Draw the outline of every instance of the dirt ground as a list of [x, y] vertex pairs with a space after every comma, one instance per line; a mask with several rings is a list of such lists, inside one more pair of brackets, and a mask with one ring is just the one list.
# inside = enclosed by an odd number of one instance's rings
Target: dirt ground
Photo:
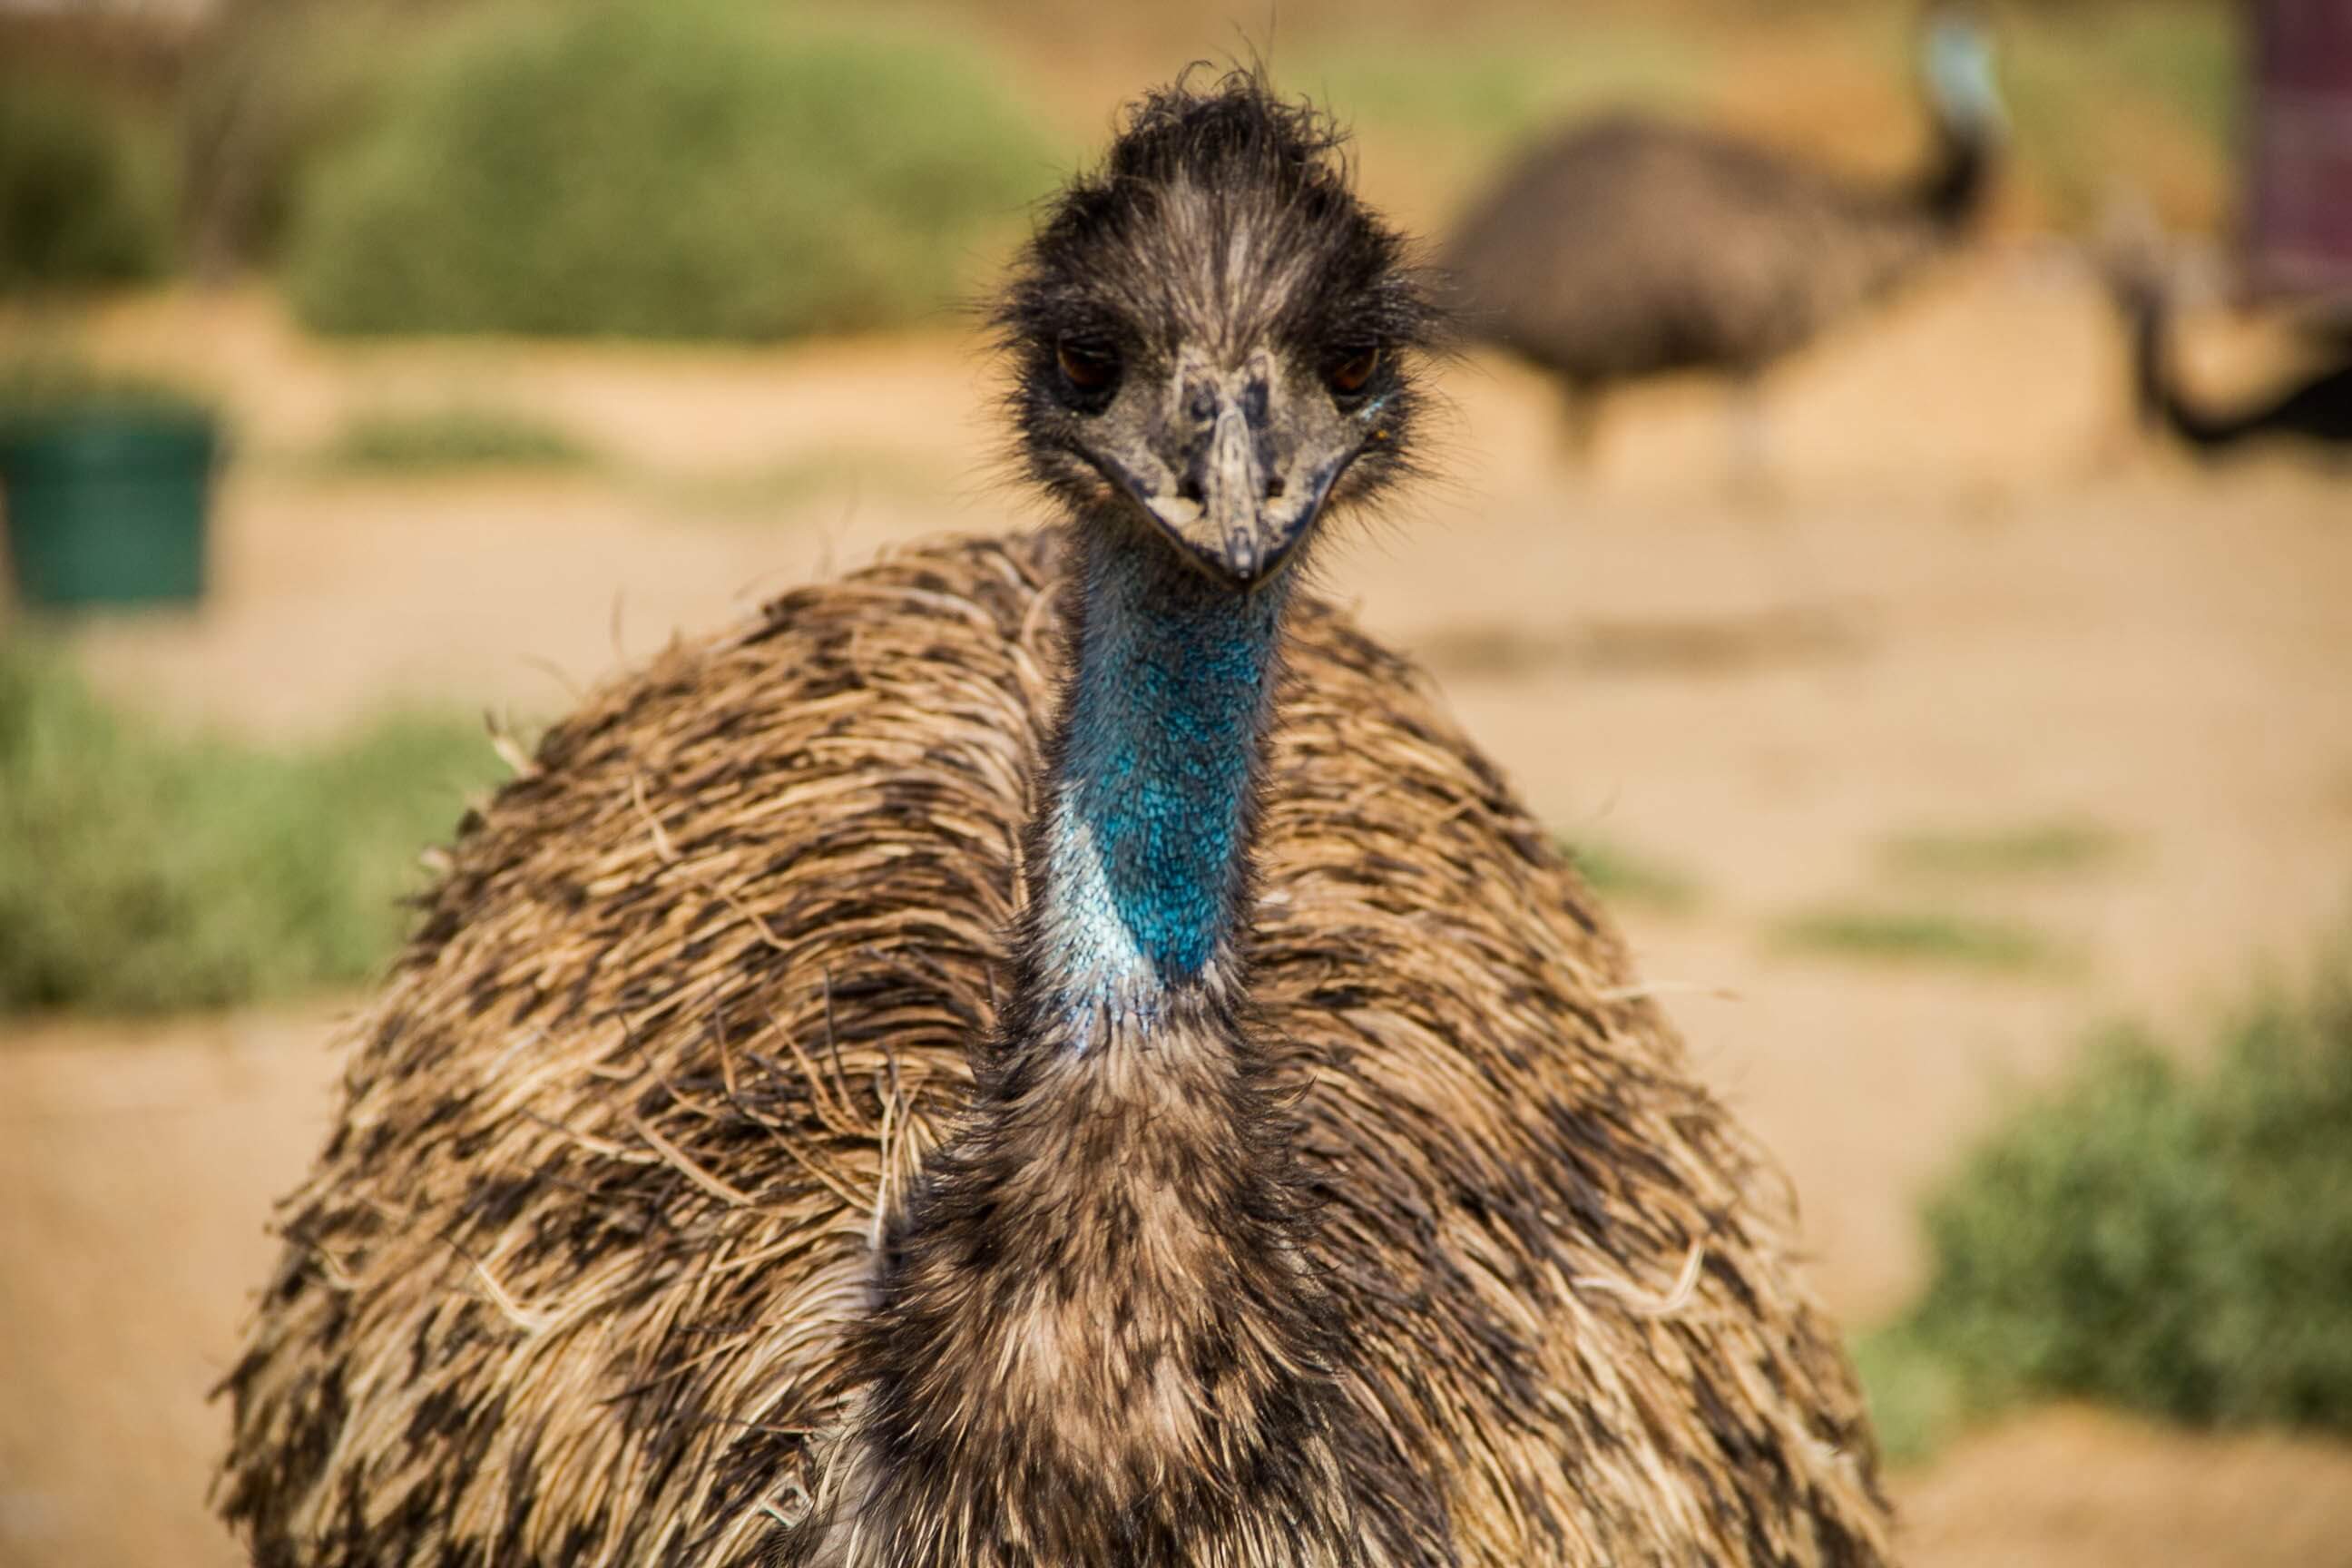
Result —
[[[1796, 1181], [1822, 1290], [1850, 1322], [1887, 1313], [1918, 1283], [1915, 1198], [2011, 1095], [2063, 1065], [2094, 1023], [2128, 1014], [2195, 1038], [2255, 977], [2290, 971], [2352, 912], [2352, 474], [2273, 457], [2200, 472], [2128, 432], [2115, 327], [2082, 273], [2060, 254], [2024, 247], [1958, 269], [1778, 377], [1769, 395], [1770, 489], [1734, 493], [1720, 394], [1699, 383], [1625, 398], [1588, 470], [1567, 465], [1548, 391], [1511, 365], [1478, 358], [1453, 372], [1441, 484], [1329, 558], [1327, 579], [1380, 633], [1422, 654], [1461, 715], [1561, 832], [1672, 868], [1691, 888], [1679, 905], [1628, 900], [1621, 912], [1709, 1078], [1776, 1149]], [[204, 367], [239, 411], [241, 459], [223, 492], [216, 595], [199, 615], [86, 625], [73, 640], [101, 680], [183, 721], [299, 735], [408, 698], [551, 715], [579, 688], [679, 632], [719, 626], [761, 595], [914, 536], [1018, 521], [1026, 505], [997, 482], [977, 359], [962, 342], [931, 337], [764, 353], [445, 345], [329, 351], [291, 335], [260, 299], [170, 297], [125, 307], [98, 327], [110, 353]], [[0, 1061], [0, 1565], [228, 1563], [201, 1497], [222, 1414], [203, 1401], [272, 1253], [260, 1223], [317, 1144], [334, 1076], [331, 1006], [151, 1026], [19, 1026]], [[2273, 1437], [2200, 1438], [2063, 1410], [1983, 1432], [1900, 1483], [1917, 1564], [2352, 1563], [2352, 1449]], [[316, 455], [353, 409], [457, 405], [531, 410], [578, 433], [604, 460], [577, 475], [382, 479], [322, 467]], [[1977, 915], [2043, 931], [2068, 961], [2021, 973], [1790, 952], [1773, 933], [1795, 911], [1847, 904]], [[2055, 820], [2094, 826], [2118, 851], [2073, 872], [1921, 882], [1889, 868], [1887, 842], [1920, 831], [2000, 833]], [[2189, 371], [2217, 395], [2266, 374], [2276, 345], [2231, 330], [2200, 337]]]

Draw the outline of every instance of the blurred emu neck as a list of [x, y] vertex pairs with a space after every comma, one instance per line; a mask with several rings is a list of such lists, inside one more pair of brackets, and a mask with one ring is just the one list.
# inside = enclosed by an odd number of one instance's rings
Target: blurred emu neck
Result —
[[1270, 719], [1286, 589], [1282, 580], [1249, 594], [1213, 582], [1156, 542], [1126, 537], [1121, 528], [1083, 527], [1075, 548], [1074, 664], [1045, 783], [1034, 961], [1026, 975], [1034, 1020], [1083, 1050], [1105, 1025], [1150, 1020], [1171, 994], [1233, 977], [1238, 923], [1246, 917], [1247, 860], [1261, 750]]
[[1937, 153], [1917, 187], [1916, 198], [1937, 223], [1948, 229], [1958, 230], [1975, 220], [1990, 193], [1994, 153], [1989, 132], [1973, 124], [1945, 122], [1938, 129]]

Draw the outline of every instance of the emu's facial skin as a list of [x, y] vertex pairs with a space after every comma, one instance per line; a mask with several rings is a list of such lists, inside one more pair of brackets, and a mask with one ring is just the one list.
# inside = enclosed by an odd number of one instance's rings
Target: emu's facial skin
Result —
[[1353, 410], [1341, 410], [1316, 371], [1292, 356], [1256, 347], [1226, 363], [1189, 348], [1121, 396], [1130, 404], [1076, 434], [1077, 454], [1142, 509], [1192, 564], [1240, 585], [1255, 584], [1279, 571], [1308, 532], [1340, 479], [1363, 452], [1385, 437], [1382, 399], [1368, 398]]

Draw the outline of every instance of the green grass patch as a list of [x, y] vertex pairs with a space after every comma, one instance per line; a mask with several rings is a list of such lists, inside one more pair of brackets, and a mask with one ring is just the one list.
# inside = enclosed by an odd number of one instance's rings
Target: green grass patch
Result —
[[2079, 1397], [2198, 1425], [2275, 1424], [2352, 1434], [2352, 961], [2342, 954], [2302, 995], [2269, 994], [2225, 1030], [2208, 1066], [2193, 1069], [2133, 1031], [2113, 1034], [2060, 1088], [2020, 1106], [1944, 1183], [1925, 1209], [1932, 1273], [1923, 1298], [1899, 1323], [1861, 1342], [1860, 1361], [1897, 1440], [1928, 1444], [1963, 1417], [2030, 1397]]
[[1698, 881], [1683, 869], [1625, 846], [1564, 837], [1558, 841], [1559, 848], [1593, 890], [1607, 899], [1646, 907], [1661, 912], [1682, 913], [1695, 910], [1703, 900]]
[[301, 317], [315, 328], [341, 332], [481, 332], [764, 340], [937, 318], [1024, 228], [1029, 201], [1054, 184], [1060, 166], [984, 52], [939, 28], [862, 27], [761, 0], [543, 0], [464, 11], [387, 86], [373, 122], [320, 158], [304, 185], [289, 252], [290, 289]]
[[500, 765], [478, 725], [414, 717], [386, 719], [321, 749], [275, 752], [214, 736], [174, 737], [99, 700], [52, 651], [0, 640], [0, 1013], [37, 1009], [144, 1012], [223, 1006], [368, 980], [389, 957], [407, 922], [401, 897], [420, 887], [419, 848], [446, 837], [468, 795], [497, 778]]
[[2002, 827], [1969, 831], [1927, 830], [1895, 836], [1880, 845], [1880, 859], [1886, 868], [1900, 875], [1945, 879], [2002, 879], [2076, 874], [2104, 868], [2123, 857], [2126, 840], [2115, 831], [2080, 818], [2051, 818]]
[[328, 448], [325, 458], [335, 467], [377, 472], [423, 472], [506, 468], [580, 468], [593, 464], [596, 455], [584, 442], [562, 427], [529, 415], [487, 407], [451, 407], [406, 411], [375, 410], [352, 415]]
[[2056, 973], [2074, 967], [2074, 955], [2054, 940], [2028, 925], [1937, 910], [1829, 906], [1790, 916], [1773, 928], [1770, 941], [1783, 951], [1884, 963], [1933, 965], [1994, 973]]

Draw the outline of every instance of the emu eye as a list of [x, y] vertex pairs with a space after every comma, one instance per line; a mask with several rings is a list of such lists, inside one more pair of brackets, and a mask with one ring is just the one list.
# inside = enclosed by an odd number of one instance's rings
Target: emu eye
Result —
[[1326, 372], [1327, 383], [1333, 393], [1341, 397], [1360, 396], [1370, 384], [1381, 365], [1383, 356], [1381, 347], [1376, 343], [1345, 351], [1333, 361]]
[[1083, 406], [1098, 407], [1107, 402], [1120, 378], [1122, 365], [1116, 345], [1101, 339], [1076, 338], [1061, 340], [1056, 345], [1055, 365], [1075, 402]]

